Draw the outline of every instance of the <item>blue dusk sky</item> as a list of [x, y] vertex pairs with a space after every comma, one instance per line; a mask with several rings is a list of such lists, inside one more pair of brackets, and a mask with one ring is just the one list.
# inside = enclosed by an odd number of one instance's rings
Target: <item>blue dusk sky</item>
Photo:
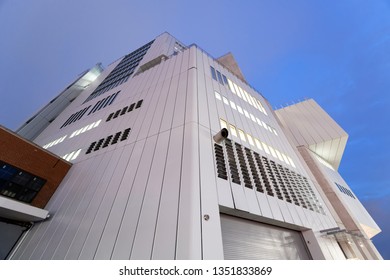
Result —
[[248, 82], [265, 96], [275, 108], [309, 98], [315, 99], [340, 125], [350, 135], [339, 171], [381, 228], [383, 232], [372, 239], [385, 259], [390, 259], [390, 147], [390, 113], [390, 0], [338, 0], [330, 1], [296, 0], [218, 1], [214, 0], [200, 1], [169, 0], [165, 1], [85, 0], [42, 1], [0, 0], [0, 93], [1, 99], [0, 124], [12, 129], [17, 128], [69, 84], [78, 74], [100, 62], [105, 66], [149, 41], [166, 30], [185, 44], [195, 43], [215, 57], [232, 52]]

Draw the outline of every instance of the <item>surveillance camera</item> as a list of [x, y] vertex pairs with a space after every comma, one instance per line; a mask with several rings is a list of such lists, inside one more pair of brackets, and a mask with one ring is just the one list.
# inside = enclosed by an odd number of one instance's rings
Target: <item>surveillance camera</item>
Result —
[[217, 134], [213, 136], [213, 138], [216, 143], [220, 143], [227, 138], [229, 133], [227, 129], [225, 128], [224, 128], [220, 130]]

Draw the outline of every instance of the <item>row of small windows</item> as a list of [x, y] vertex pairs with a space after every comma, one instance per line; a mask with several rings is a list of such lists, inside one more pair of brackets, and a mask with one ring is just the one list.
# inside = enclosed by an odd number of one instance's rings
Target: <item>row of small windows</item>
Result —
[[233, 125], [232, 124], [228, 124], [225, 120], [221, 119], [220, 118], [220, 122], [221, 128], [226, 128], [229, 132], [230, 130], [230, 134], [236, 137], [241, 139], [244, 142], [248, 142], [251, 146], [255, 146], [260, 150], [264, 151], [268, 154], [273, 156], [273, 157], [278, 159], [283, 162], [288, 163], [286, 164], [293, 166], [294, 168], [296, 167], [291, 157], [287, 156], [283, 153], [278, 150], [254, 137], [247, 133], [246, 133], [241, 129], [237, 128]]
[[135, 51], [125, 56], [121, 61], [110, 73], [102, 82], [91, 94], [84, 102], [85, 103], [120, 85], [126, 82], [133, 73], [135, 69], [143, 58], [149, 48], [154, 41], [152, 41], [147, 44], [143, 46]]
[[84, 115], [89, 109], [92, 106], [90, 105], [85, 108], [71, 115], [63, 124], [60, 128], [62, 128], [81, 119]]
[[120, 92], [121, 91], [119, 91], [115, 93], [111, 95], [110, 95], [103, 99], [97, 102], [88, 114], [89, 115], [94, 113], [102, 109], [103, 108], [112, 104]]
[[[114, 93], [99, 101], [93, 106], [91, 110], [88, 114], [89, 115], [95, 112], [112, 104], [120, 92], [119, 90], [118, 92]], [[90, 105], [85, 108], [71, 115], [64, 123], [60, 128], [62, 128], [81, 119], [89, 109], [92, 106]]]
[[70, 136], [69, 138], [72, 138], [92, 129], [98, 127], [101, 122], [101, 118], [100, 120], [94, 122], [79, 129], [74, 131]]
[[261, 127], [274, 134], [277, 136], [278, 136], [276, 129], [267, 124], [263, 121], [253, 115], [254, 114], [248, 113], [248, 111], [244, 109], [243, 109], [238, 105], [236, 105], [233, 101], [229, 101], [226, 97], [222, 96], [216, 91], [215, 90], [215, 95], [216, 99], [222, 101], [222, 99], [224, 103], [229, 106], [233, 109], [238, 111], [238, 112], [254, 122], [255, 123]]
[[127, 140], [130, 132], [132, 128], [128, 128], [123, 131], [122, 133], [122, 131], [115, 133], [117, 134], [107, 136], [106, 138], [102, 138], [99, 140], [91, 143], [89, 147], [86, 152], [86, 154], [88, 154], [94, 151], [98, 151], [101, 148], [105, 148], [110, 145], [113, 145], [121, 141]]
[[31, 203], [32, 201], [44, 185], [46, 182], [46, 180], [25, 171], [2, 161], [0, 161], [0, 195], [8, 197], [20, 201], [28, 203]]
[[43, 146], [44, 149], [46, 149], [56, 145], [63, 142], [66, 139], [67, 135], [63, 136], [50, 142]]
[[232, 93], [236, 95], [241, 99], [248, 103], [264, 114], [268, 115], [264, 107], [260, 101], [249, 94], [243, 89], [239, 86], [233, 82], [224, 75], [214, 69], [214, 67], [210, 66], [212, 78], [220, 83], [220, 84], [225, 85], [229, 88]]
[[139, 100], [137, 103], [133, 103], [128, 106], [123, 107], [125, 108], [120, 109], [115, 112], [110, 113], [106, 120], [106, 122], [107, 122], [118, 117], [119, 116], [121, 116], [129, 112], [133, 111], [133, 109], [137, 109], [140, 108], [143, 102], [143, 100]]
[[[277, 198], [313, 211], [324, 214], [324, 210], [307, 179], [307, 178], [271, 160], [264, 156], [260, 156], [257, 152], [232, 141], [226, 138], [223, 145], [214, 144], [214, 149], [216, 162], [217, 174], [218, 178], [225, 180], [229, 180], [229, 172], [232, 183], [240, 185], [243, 183], [243, 186], [271, 196], [276, 196]], [[225, 159], [225, 152], [227, 156], [227, 162]]]
[[355, 197], [350, 190], [342, 186], [335, 182], [336, 185], [340, 191], [341, 192], [350, 197], [354, 199], [356, 199]]
[[76, 159], [80, 154], [82, 149], [77, 149], [79, 150], [76, 150], [64, 155], [62, 158], [68, 161], [72, 161]]
[[[76, 130], [71, 134], [69, 138], [72, 138], [76, 136], [92, 129], [97, 127], [101, 123], [101, 119], [99, 120], [94, 122], [81, 128]], [[45, 149], [47, 149], [58, 144], [63, 142], [66, 139], [67, 135], [62, 136], [62, 137], [52, 141], [49, 143], [43, 146], [41, 146]]]

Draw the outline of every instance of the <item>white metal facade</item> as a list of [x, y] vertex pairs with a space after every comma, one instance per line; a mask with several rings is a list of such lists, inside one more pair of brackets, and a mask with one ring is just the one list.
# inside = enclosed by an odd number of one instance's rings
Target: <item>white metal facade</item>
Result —
[[[220, 213], [243, 218], [301, 232], [311, 257], [321, 259], [344, 259], [345, 257], [335, 239], [322, 237], [321, 231], [338, 226], [320, 192], [315, 188], [318, 184], [308, 171], [301, 157], [294, 146], [290, 144], [267, 101], [260, 95], [196, 45], [186, 48], [166, 32], [155, 39], [131, 77], [125, 82], [84, 103], [87, 98], [122, 60], [115, 61], [59, 115], [34, 141], [43, 147], [57, 139], [63, 139], [47, 149], [60, 156], [67, 155], [73, 166], [47, 206], [52, 218], [33, 227], [13, 255], [12, 259], [224, 259], [224, 254]], [[219, 177], [213, 137], [221, 128], [221, 119], [290, 158], [293, 165], [284, 158], [275, 156], [268, 151], [230, 133], [229, 138], [234, 147], [234, 156], [237, 163], [247, 167], [250, 181], [254, 185], [255, 173], [261, 173], [256, 162], [251, 171], [250, 157], [255, 158], [255, 153], [272, 161], [281, 170], [289, 170], [296, 174], [295, 180], [299, 179], [306, 189], [285, 191], [289, 197], [295, 191], [302, 197], [310, 196], [306, 207], [286, 201], [286, 193], [278, 198], [245, 186], [242, 167], [238, 167], [238, 176], [242, 179], [239, 184], [232, 182], [226, 143], [221, 144], [228, 176], [224, 179]], [[210, 66], [226, 77], [238, 87], [261, 102], [266, 112], [261, 112], [258, 105], [251, 104], [232, 92], [226, 83], [213, 79]], [[119, 91], [113, 103], [102, 101], [106, 105], [90, 114], [97, 102]], [[82, 117], [63, 126], [73, 114], [79, 112], [91, 105]], [[160, 56], [162, 60], [152, 63], [149, 69], [137, 70], [141, 66]], [[242, 147], [244, 164], [240, 161], [236, 143]], [[142, 106], [129, 111], [131, 104], [138, 104], [142, 99]], [[285, 184], [284, 179], [274, 178], [279, 186]], [[120, 136], [115, 144], [111, 142], [120, 131]], [[239, 113], [237, 106], [241, 107], [246, 113]], [[276, 194], [275, 186], [271, 184], [270, 189]], [[270, 179], [270, 171], [266, 171], [266, 177]], [[222, 99], [216, 98], [216, 91]], [[129, 133], [123, 139], [126, 129]]]

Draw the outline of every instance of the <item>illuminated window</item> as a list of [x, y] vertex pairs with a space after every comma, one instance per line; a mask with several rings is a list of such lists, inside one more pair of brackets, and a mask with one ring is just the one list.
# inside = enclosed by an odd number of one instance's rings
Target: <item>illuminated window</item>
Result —
[[260, 142], [257, 138], [253, 139], [255, 140], [256, 145], [258, 149], [263, 150], [262, 146]]
[[267, 129], [267, 127], [268, 127], [266, 123], [262, 121], [263, 127]]
[[249, 102], [248, 101], [241, 87], [238, 86], [239, 91], [241, 94], [241, 98], [243, 98], [245, 102]]
[[256, 120], [253, 114], [250, 114], [250, 116], [253, 122], [256, 122]]
[[249, 104], [253, 106], [251, 99], [251, 97], [244, 89], [243, 92], [244, 94], [247, 98], [247, 100]]
[[237, 132], [235, 126], [234, 126], [230, 124], [230, 131], [233, 136], [237, 137]]
[[270, 154], [270, 152], [268, 148], [268, 145], [263, 142], [261, 142], [265, 152], [268, 154]]
[[232, 82], [229, 78], [228, 81], [228, 82], [230, 90], [235, 94], [236, 94], [233, 83]]
[[73, 160], [77, 158], [81, 151], [81, 149], [80, 149], [76, 151], [70, 160]]
[[252, 137], [248, 134], [247, 135], [248, 141], [250, 144], [250, 145], [254, 146], [254, 142]]
[[256, 120], [259, 125], [262, 126], [261, 120], [256, 117]]
[[243, 111], [241, 107], [239, 106], [237, 106], [237, 108], [239, 112], [239, 113], [243, 114]]
[[273, 127], [273, 131], [276, 136], [278, 136], [278, 134], [274, 128]]
[[220, 122], [221, 128], [227, 128], [227, 122], [225, 120], [221, 119], [220, 118]]
[[216, 90], [215, 93], [215, 97], [220, 100], [222, 100], [221, 97], [221, 96]]
[[228, 98], [222, 97], [223, 98], [223, 102], [227, 105], [229, 105], [229, 101], [226, 99]]
[[245, 110], [244, 109], [244, 113], [247, 118], [250, 118], [249, 113]]
[[245, 142], [246, 142], [245, 134], [242, 130], [238, 129], [239, 135], [241, 140]]
[[268, 146], [269, 149], [272, 155], [272, 156], [276, 158], [277, 156], [275, 150], [272, 148], [274, 147]]
[[235, 110], [237, 110], [235, 103], [232, 101], [230, 101], [230, 103], [231, 107]]
[[242, 96], [237, 85], [234, 83], [232, 84], [234, 85], [237, 95], [241, 98], [242, 98]]

